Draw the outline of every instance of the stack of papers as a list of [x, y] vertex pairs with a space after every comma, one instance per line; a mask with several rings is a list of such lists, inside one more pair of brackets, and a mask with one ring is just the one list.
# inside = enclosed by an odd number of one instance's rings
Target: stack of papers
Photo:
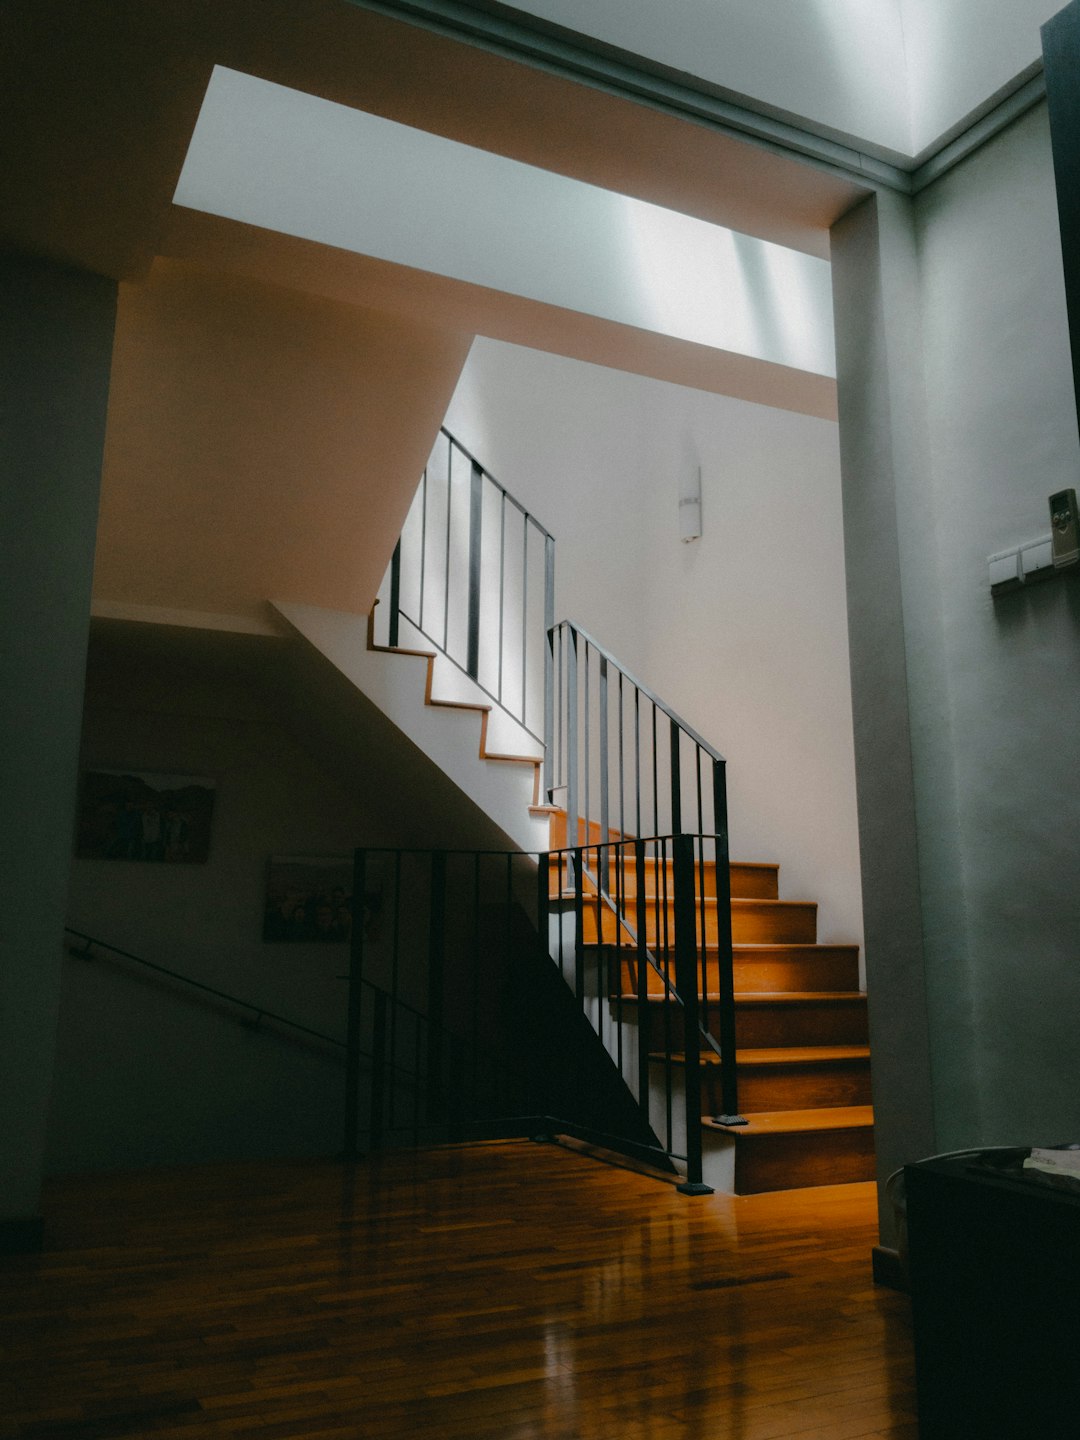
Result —
[[1055, 1149], [1033, 1148], [1029, 1157], [1023, 1161], [1023, 1169], [1036, 1169], [1047, 1173], [1071, 1177], [1080, 1180], [1080, 1149]]

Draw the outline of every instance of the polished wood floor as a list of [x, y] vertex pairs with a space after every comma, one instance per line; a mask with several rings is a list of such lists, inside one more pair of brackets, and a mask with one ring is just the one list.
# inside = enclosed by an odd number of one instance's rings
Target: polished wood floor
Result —
[[117, 1440], [121, 1437], [340, 1440], [349, 1437], [443, 1437], [447, 1440], [865, 1440], [910, 1440], [917, 1434], [907, 1300], [870, 1282], [874, 1200], [865, 1184], [745, 1197], [683, 1197], [668, 1184], [553, 1146], [514, 1142], [386, 1156], [348, 1171], [334, 1164], [255, 1163], [54, 1181], [47, 1193], [48, 1254], [0, 1261], [0, 1433], [4, 1440]]

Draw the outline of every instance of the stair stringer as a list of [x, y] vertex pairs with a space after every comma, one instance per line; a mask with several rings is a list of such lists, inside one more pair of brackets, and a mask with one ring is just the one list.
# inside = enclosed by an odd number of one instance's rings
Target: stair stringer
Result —
[[503, 757], [486, 753], [487, 707], [432, 700], [430, 688], [431, 655], [427, 653], [368, 647], [368, 617], [280, 600], [270, 605], [295, 633], [341, 673], [386, 715], [388, 719], [494, 822], [514, 848], [535, 853], [547, 848], [547, 816], [530, 814], [536, 791], [537, 762], [524, 757]]

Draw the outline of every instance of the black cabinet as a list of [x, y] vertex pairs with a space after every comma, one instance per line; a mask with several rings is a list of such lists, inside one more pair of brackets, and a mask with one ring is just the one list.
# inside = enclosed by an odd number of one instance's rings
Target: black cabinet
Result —
[[909, 1255], [921, 1440], [1024, 1440], [1080, 1436], [1080, 1186], [1064, 1188], [1021, 1171], [1018, 1155], [1009, 1168], [965, 1157], [924, 1162], [905, 1169]]

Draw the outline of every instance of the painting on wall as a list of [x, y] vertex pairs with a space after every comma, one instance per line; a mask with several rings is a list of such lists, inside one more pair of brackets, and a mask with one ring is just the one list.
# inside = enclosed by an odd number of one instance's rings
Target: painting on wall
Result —
[[212, 778], [131, 770], [88, 768], [83, 771], [80, 792], [76, 841], [77, 858], [120, 860], [148, 863], [205, 863], [208, 857], [216, 784]]
[[267, 942], [343, 943], [349, 939], [352, 923], [352, 896], [353, 864], [348, 857], [271, 857], [268, 869], [262, 939]]

